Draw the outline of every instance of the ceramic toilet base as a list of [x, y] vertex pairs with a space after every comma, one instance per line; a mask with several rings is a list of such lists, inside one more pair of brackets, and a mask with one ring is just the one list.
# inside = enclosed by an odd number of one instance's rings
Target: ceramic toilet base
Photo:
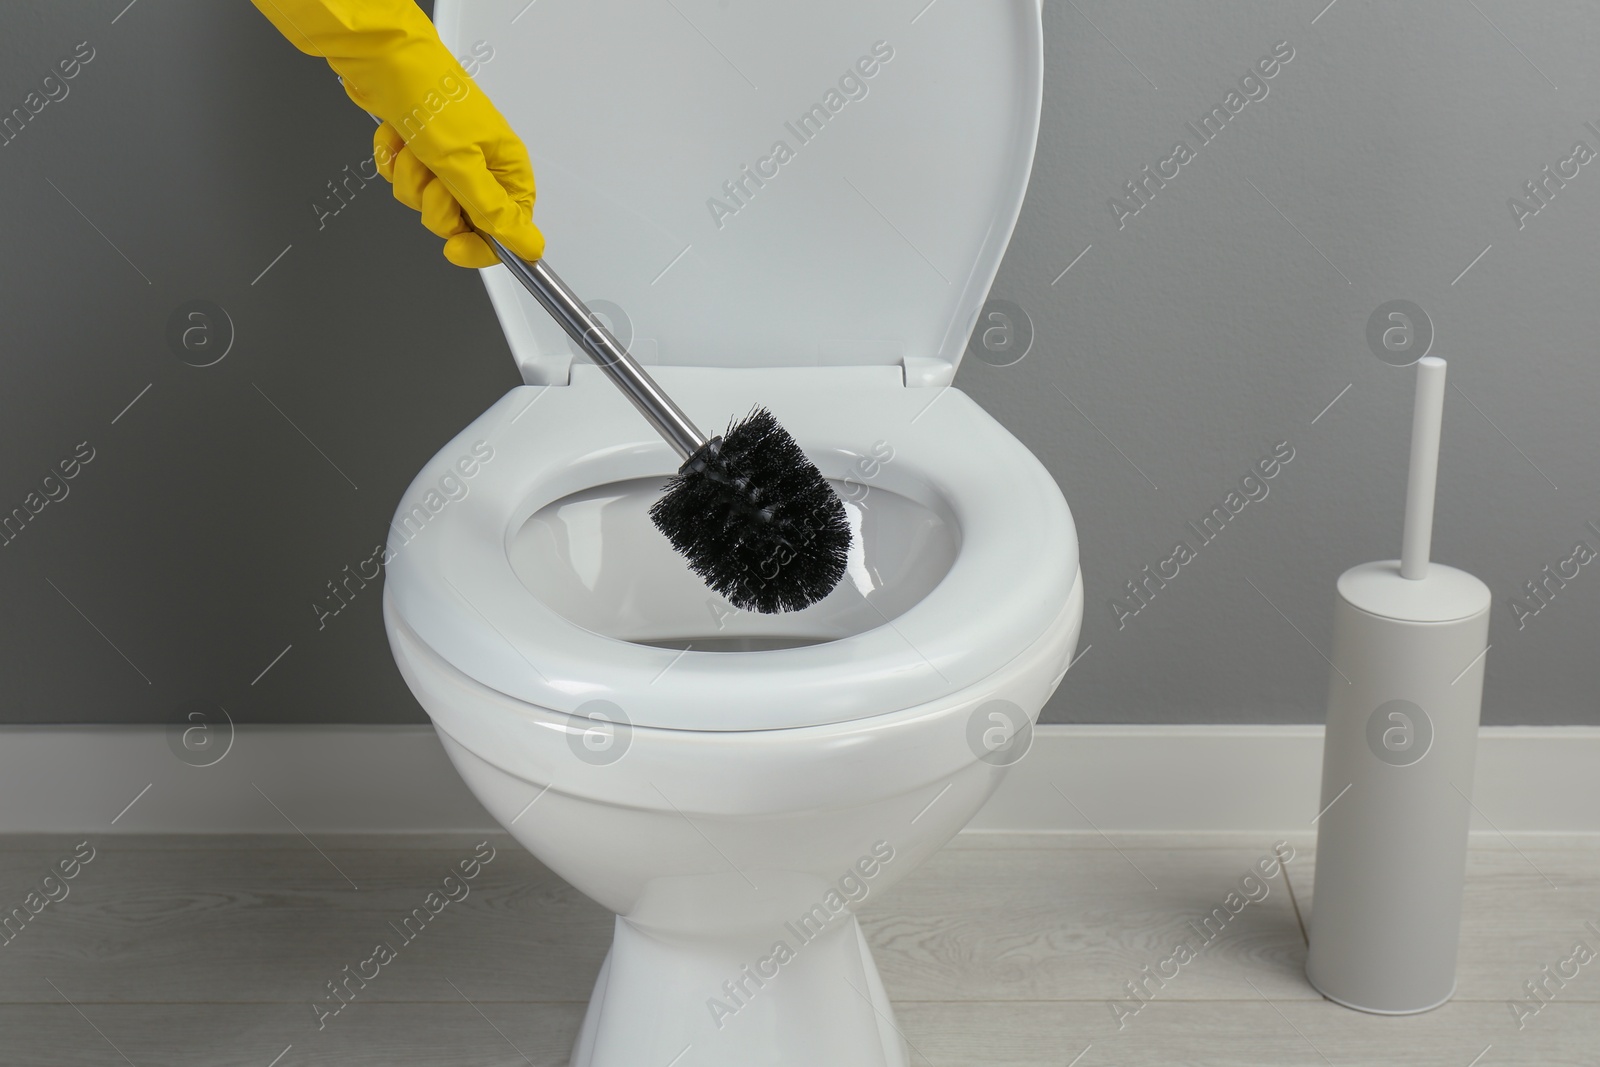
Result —
[[691, 939], [648, 932], [618, 916], [613, 944], [602, 966], [569, 1067], [638, 1067], [642, 1064], [679, 1067], [908, 1067], [907, 1050], [876, 967], [854, 914], [845, 913], [814, 937], [803, 942], [786, 928], [766, 938]]

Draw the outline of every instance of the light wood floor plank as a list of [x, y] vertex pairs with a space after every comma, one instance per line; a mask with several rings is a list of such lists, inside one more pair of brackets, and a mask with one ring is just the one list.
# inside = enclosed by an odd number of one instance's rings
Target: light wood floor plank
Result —
[[[1167, 1065], [1322, 1067], [1377, 1063], [1466, 1067], [1490, 1045], [1478, 1066], [1594, 1067], [1600, 1060], [1600, 963], [1592, 964], [1521, 1030], [1505, 1003], [1527, 978], [1566, 955], [1588, 918], [1600, 925], [1600, 850], [1515, 839], [1471, 852], [1458, 997], [1438, 1012], [1396, 1019], [1365, 1015], [1323, 1001], [1304, 981], [1301, 931], [1282, 875], [1225, 927], [1222, 935], [1132, 1014], [1124, 985], [1166, 956], [1186, 925], [1219, 905], [1272, 842], [1178, 842], [1060, 835], [988, 835], [944, 851], [865, 908], [863, 921], [919, 1067], [1065, 1067], [1091, 1044], [1077, 1067]], [[266, 1067], [292, 1043], [278, 1067], [302, 1065], [564, 1064], [610, 934], [611, 918], [503, 836], [465, 902], [449, 905], [321, 1032], [310, 1005], [346, 963], [355, 964], [409, 912], [482, 835], [336, 836], [311, 842], [288, 833], [255, 839], [102, 838], [63, 902], [49, 905], [0, 950], [0, 1067], [97, 1067], [122, 1063]], [[17, 904], [76, 840], [32, 836], [0, 840], [0, 909]], [[1301, 908], [1310, 909], [1315, 858], [1303, 837], [1287, 870]]]
[[917, 1067], [1065, 1067], [1082, 1054], [1074, 1067], [1403, 1067], [1468, 1067], [1482, 1054], [1474, 1067], [1594, 1067], [1600, 1020], [1573, 1005], [1547, 1026], [1518, 1033], [1510, 1019], [1470, 1003], [1452, 1004], [1420, 1016], [1384, 1017], [1350, 1011], [1325, 1001], [1263, 1001], [1211, 1003], [1155, 1002], [1118, 1032], [1111, 1017], [1088, 1004], [897, 1004], [899, 1025], [922, 1056], [912, 1056]]
[[[51, 992], [36, 979], [42, 973], [70, 972], [79, 995], [93, 1001], [148, 1000], [183, 1002], [311, 1001], [348, 965], [355, 967], [385, 940], [399, 956], [369, 985], [368, 1000], [437, 1000], [440, 975], [481, 974], [506, 1000], [585, 1001], [611, 938], [613, 918], [518, 847], [498, 849], [460, 902], [449, 903], [406, 942], [396, 930], [442, 880], [472, 849], [403, 849], [317, 852], [303, 843], [281, 850], [104, 851], [82, 867], [63, 902], [48, 905], [0, 950], [0, 1003], [49, 1001]], [[0, 906], [18, 905], [63, 853], [8, 853], [0, 867]]]
[[[0, 1062], [9, 1067], [222, 1067], [301, 1067], [314, 1064], [344, 1067], [564, 1067], [582, 1018], [582, 1005], [497, 1004], [457, 997], [454, 1003], [411, 1005], [372, 1004], [353, 1006], [319, 1032], [309, 1010], [287, 1005], [112, 1005], [78, 1004], [0, 1005]], [[472, 997], [470, 985], [458, 983]]]
[[[1597, 1022], [1572, 1005], [1518, 1034], [1511, 1022], [1472, 1004], [1453, 1004], [1422, 1016], [1388, 1018], [1347, 1011], [1325, 1002], [1256, 1002], [1152, 1004], [1121, 1030], [1096, 1004], [1044, 1002], [906, 1003], [895, 1010], [918, 1067], [1065, 1067], [1081, 1054], [1075, 1067], [1354, 1067], [1369, 1064], [1467, 1067], [1481, 1054], [1480, 1067], [1593, 1067]], [[0, 1062], [58, 1067], [104, 1067], [122, 1062], [112, 1045], [138, 1067], [265, 1067], [288, 1048], [278, 1067], [333, 1063], [345, 1067], [438, 1067], [447, 1063], [493, 1067], [562, 1067], [583, 1014], [579, 1005], [515, 1005], [473, 999], [473, 1004], [357, 1005], [319, 1032], [310, 1016], [282, 1005], [95, 1005], [77, 1002], [83, 1014], [68, 1005], [0, 1005]]]
[[1302, 978], [1304, 942], [1281, 876], [1256, 882], [1267, 894], [1223, 923], [1211, 920], [1220, 934], [1202, 949], [1207, 931], [1193, 928], [1220, 906], [1271, 846], [1266, 841], [1254, 850], [1029, 850], [1023, 851], [953, 850], [942, 851], [862, 915], [891, 998], [918, 1000], [1113, 1000], [1127, 995], [1125, 983], [1140, 979], [1146, 965], [1156, 971], [1181, 940], [1200, 950], [1198, 959], [1177, 968], [1166, 994], [1181, 999], [1231, 999], [1253, 996], [1243, 979], [1248, 976], [1273, 996], [1316, 998]]

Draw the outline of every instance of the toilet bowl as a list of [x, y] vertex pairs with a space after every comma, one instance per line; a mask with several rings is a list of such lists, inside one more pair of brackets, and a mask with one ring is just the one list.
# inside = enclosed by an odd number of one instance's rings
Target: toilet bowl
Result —
[[[570, 282], [602, 312], [688, 416], [710, 433], [758, 403], [769, 406], [841, 495], [854, 533], [844, 581], [804, 611], [769, 616], [736, 610], [691, 574], [647, 514], [679, 460], [601, 374], [575, 354], [499, 267], [483, 275], [524, 380], [451, 441], [418, 474], [397, 510], [385, 559], [384, 620], [397, 664], [463, 778], [491, 815], [552, 870], [617, 915], [613, 943], [593, 987], [572, 1066], [901, 1067], [907, 1046], [855, 916], [957, 833], [1026, 750], [1034, 719], [1072, 661], [1084, 601], [1072, 515], [1050, 475], [1019, 441], [950, 382], [1016, 219], [1038, 129], [1040, 57], [1038, 0], [897, 10], [825, 0], [794, 11], [750, 11], [708, 3], [556, 5], [438, 0], [435, 19], [453, 52], [492, 55], [475, 77], [529, 141], [541, 182], [540, 220]], [[780, 132], [799, 152], [729, 216], [704, 208], [705, 179], [771, 135], [772, 119], [841, 84], [843, 105], [811, 139]], [[902, 189], [865, 215], [840, 207], [840, 181], [860, 193]], [[941, 163], [936, 182], [955, 198], [927, 197], [927, 171], [953, 137], [971, 154]], [[666, 236], [685, 250], [664, 269], [638, 270]], [[605, 41], [607, 79], [572, 41]]]

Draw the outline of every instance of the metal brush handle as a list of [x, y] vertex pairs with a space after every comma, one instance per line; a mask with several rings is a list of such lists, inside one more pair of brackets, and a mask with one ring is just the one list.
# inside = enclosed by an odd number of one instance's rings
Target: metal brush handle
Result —
[[522, 259], [491, 235], [478, 230], [479, 236], [493, 248], [504, 265], [599, 367], [685, 460], [705, 445], [707, 439], [592, 312], [542, 259], [531, 262]]
[[[463, 210], [463, 221], [491, 246], [506, 267], [636, 407], [685, 461], [708, 441], [680, 409], [543, 259], [529, 263], [511, 251], [491, 235], [475, 229]], [[383, 119], [369, 112], [374, 122], [381, 125]]]

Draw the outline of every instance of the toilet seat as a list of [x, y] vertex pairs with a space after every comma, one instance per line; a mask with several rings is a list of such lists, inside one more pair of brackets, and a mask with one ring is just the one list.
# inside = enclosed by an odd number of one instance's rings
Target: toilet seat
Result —
[[[680, 461], [596, 368], [579, 365], [567, 386], [519, 386], [488, 410], [424, 466], [403, 499], [391, 538], [386, 583], [396, 611], [424, 644], [467, 676], [520, 702], [561, 712], [576, 712], [592, 700], [611, 701], [633, 726], [681, 730], [770, 730], [829, 724], [898, 711], [960, 691], [994, 674], [1057, 622], [1077, 580], [1077, 544], [1071, 514], [1051, 476], [1026, 448], [964, 394], [953, 388], [907, 388], [898, 367], [656, 368], [659, 381], [698, 424], [717, 429], [758, 401], [767, 404], [829, 478], [844, 478], [847, 462], [881, 439], [892, 443], [896, 457], [882, 472], [883, 486], [903, 495], [931, 495], [956, 521], [961, 544], [949, 571], [934, 589], [902, 614], [864, 632], [820, 644], [756, 652], [677, 651], [605, 637], [565, 619], [526, 587], [512, 570], [509, 541], [536, 510], [569, 494], [614, 481], [672, 474]], [[492, 448], [467, 482], [456, 463]], [[466, 493], [452, 501], [435, 489], [450, 476]]]

